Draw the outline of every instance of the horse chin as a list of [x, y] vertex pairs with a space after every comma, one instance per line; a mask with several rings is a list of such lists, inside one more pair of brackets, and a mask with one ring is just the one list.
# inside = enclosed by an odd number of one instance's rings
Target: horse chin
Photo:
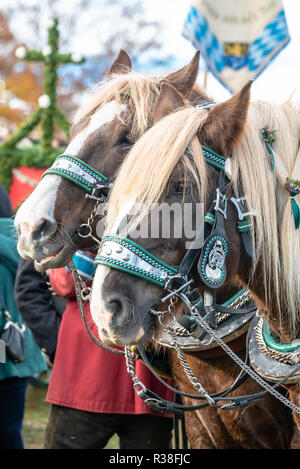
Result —
[[70, 245], [65, 245], [52, 251], [52, 254], [48, 255], [44, 258], [34, 259], [34, 266], [37, 271], [42, 272], [48, 269], [64, 267], [70, 263], [77, 248], [72, 244], [68, 244]]
[[105, 328], [99, 327], [98, 330], [99, 337], [102, 342], [107, 345], [115, 345], [124, 347], [125, 346], [138, 345], [149, 342], [154, 332], [154, 327], [148, 327], [146, 331], [142, 326], [134, 330], [119, 331], [117, 332], [110, 328]]

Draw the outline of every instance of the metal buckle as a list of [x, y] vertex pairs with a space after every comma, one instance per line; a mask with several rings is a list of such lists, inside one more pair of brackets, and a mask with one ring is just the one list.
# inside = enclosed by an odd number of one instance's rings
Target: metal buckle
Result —
[[196, 108], [201, 109], [209, 109], [216, 106], [216, 103], [213, 103], [209, 101], [204, 101], [196, 105]]
[[85, 197], [87, 198], [101, 202], [103, 202], [106, 200], [106, 196], [102, 193], [100, 192], [100, 196], [97, 196], [96, 193], [99, 189], [101, 192], [101, 190], [105, 188], [109, 189], [112, 185], [111, 183], [107, 184], [107, 183], [105, 184], [97, 184], [93, 187], [92, 192], [91, 194], [86, 194]]
[[246, 217], [250, 215], [256, 216], [255, 211], [251, 210], [247, 212], [247, 207], [245, 201], [247, 200], [245, 196], [240, 198], [232, 197], [230, 199], [237, 209], [238, 215], [239, 220], [243, 220]]
[[[186, 276], [184, 276], [180, 274], [175, 274], [173, 275], [168, 277], [165, 284], [164, 288], [170, 292], [170, 293], [161, 299], [161, 303], [162, 301], [163, 303], [168, 300], [172, 296], [182, 292], [187, 287], [193, 283], [194, 281], [193, 279], [189, 280], [187, 280]], [[175, 290], [171, 290], [171, 287], [168, 286], [170, 281], [174, 280], [175, 278], [184, 282], [180, 287]]]
[[222, 194], [219, 188], [217, 188], [216, 191], [216, 197], [214, 210], [219, 212], [223, 215], [226, 220], [227, 218], [227, 207], [228, 199], [226, 194]]

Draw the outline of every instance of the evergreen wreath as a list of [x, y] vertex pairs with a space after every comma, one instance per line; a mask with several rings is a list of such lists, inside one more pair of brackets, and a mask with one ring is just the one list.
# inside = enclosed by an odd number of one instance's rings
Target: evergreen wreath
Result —
[[[59, 53], [59, 38], [58, 21], [55, 17], [48, 20], [48, 36], [47, 45], [42, 51], [28, 50], [22, 46], [17, 48], [15, 53], [18, 58], [27, 61], [44, 62], [44, 87], [45, 93], [39, 97], [39, 108], [33, 112], [25, 122], [10, 137], [7, 141], [0, 145], [0, 182], [9, 190], [11, 183], [13, 168], [21, 166], [28, 166], [38, 168], [48, 168], [52, 164], [56, 157], [64, 151], [64, 148], [54, 148], [52, 145], [54, 133], [54, 123], [58, 126], [68, 138], [69, 134], [69, 122], [65, 115], [58, 108], [56, 103], [57, 69], [59, 65], [71, 63], [76, 64], [80, 64], [84, 62], [85, 58], [78, 54], [69, 53], [65, 54]], [[27, 147], [17, 148], [18, 143], [28, 136], [31, 132], [40, 123], [42, 132], [40, 142]]]

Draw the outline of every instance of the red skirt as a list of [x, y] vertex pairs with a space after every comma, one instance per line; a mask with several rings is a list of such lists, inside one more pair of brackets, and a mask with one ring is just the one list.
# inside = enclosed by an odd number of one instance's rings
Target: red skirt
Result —
[[[95, 344], [88, 335], [79, 312], [76, 300], [69, 300], [61, 322], [56, 353], [53, 368], [46, 398], [47, 402], [62, 406], [93, 412], [127, 414], [153, 414], [171, 416], [159, 412], [155, 412], [146, 405], [137, 395], [134, 390], [131, 378], [126, 369], [125, 357], [102, 350]], [[149, 389], [165, 399], [173, 401], [174, 394], [155, 378], [140, 359], [136, 363], [136, 373], [141, 382]], [[89, 325], [93, 333], [97, 337], [97, 329], [91, 318], [88, 304], [85, 304], [85, 310]], [[173, 384], [171, 380], [167, 380], [168, 384]]]

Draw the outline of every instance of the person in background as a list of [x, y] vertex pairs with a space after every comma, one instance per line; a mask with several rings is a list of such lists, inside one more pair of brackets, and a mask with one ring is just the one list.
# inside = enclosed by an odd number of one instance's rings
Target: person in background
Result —
[[62, 316], [66, 306], [66, 301], [56, 295], [51, 286], [48, 276], [35, 270], [33, 262], [28, 260], [20, 259], [16, 276], [15, 285], [15, 297], [17, 306], [22, 317], [30, 329], [37, 344], [48, 357], [51, 364], [53, 364], [57, 343], [58, 333]]
[[7, 194], [4, 188], [0, 184], [0, 339], [3, 340], [1, 337], [9, 320], [18, 325], [20, 329], [24, 330], [25, 359], [16, 363], [7, 357], [5, 346], [4, 358], [0, 363], [0, 449], [20, 449], [24, 448], [22, 436], [22, 424], [24, 412], [26, 390], [28, 378], [47, 370], [47, 366], [44, 359], [41, 351], [35, 342], [29, 328], [24, 324], [17, 308], [14, 296], [14, 286], [16, 273], [19, 261], [19, 256], [16, 245], [16, 235], [12, 219], [13, 211]]
[[[75, 296], [73, 276], [66, 268], [48, 270], [51, 283], [55, 292], [60, 296], [69, 299], [63, 316], [59, 332], [55, 358], [46, 399], [51, 404], [49, 420], [46, 431], [44, 448], [49, 449], [100, 449], [105, 447], [109, 439], [116, 433], [119, 437], [121, 449], [167, 449], [171, 447], [172, 416], [153, 411], [135, 393], [131, 379], [126, 368], [125, 357], [99, 348], [89, 337], [82, 320]], [[173, 400], [173, 393], [159, 382], [139, 359], [136, 364], [136, 373], [145, 385], [164, 399]], [[94, 254], [77, 251], [73, 259], [81, 278], [89, 285], [93, 278], [94, 262]], [[88, 301], [85, 305], [85, 314], [93, 334], [97, 336], [97, 331], [90, 314]]]

